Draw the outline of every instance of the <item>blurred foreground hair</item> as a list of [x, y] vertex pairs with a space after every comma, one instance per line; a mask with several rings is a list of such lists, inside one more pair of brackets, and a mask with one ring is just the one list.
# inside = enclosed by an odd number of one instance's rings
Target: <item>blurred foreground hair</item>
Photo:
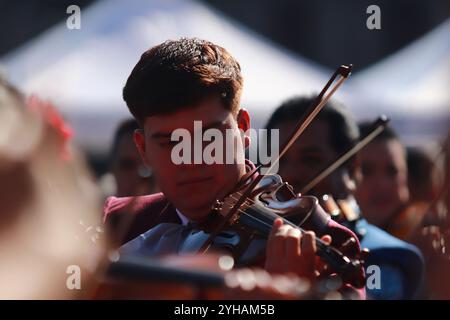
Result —
[[67, 126], [52, 106], [34, 97], [28, 106], [22, 94], [2, 80], [0, 84], [0, 171], [0, 261], [0, 299], [68, 299], [80, 294], [84, 290], [69, 290], [79, 283], [71, 283], [70, 276], [73, 271], [81, 270], [81, 289], [87, 288], [89, 279], [104, 248], [104, 239], [100, 236], [101, 230], [96, 227], [101, 225], [101, 202], [100, 194], [93, 181], [82, 156], [68, 141], [69, 132]]

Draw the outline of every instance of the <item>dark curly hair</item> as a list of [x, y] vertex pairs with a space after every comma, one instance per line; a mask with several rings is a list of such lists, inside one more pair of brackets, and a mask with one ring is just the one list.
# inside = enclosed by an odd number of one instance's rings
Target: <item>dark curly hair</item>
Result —
[[[324, 121], [328, 126], [330, 134], [329, 138], [330, 144], [336, 153], [340, 154], [352, 148], [359, 141], [359, 130], [355, 120], [345, 107], [335, 100], [329, 100], [322, 110], [319, 113], [314, 121]], [[303, 115], [314, 100], [316, 96], [298, 96], [290, 99], [282, 103], [271, 116], [266, 126], [267, 129], [273, 129], [283, 123], [291, 121], [297, 122]]]
[[123, 90], [123, 97], [131, 113], [141, 125], [145, 118], [153, 115], [166, 114], [195, 105], [211, 95], [218, 95], [223, 100], [224, 106], [236, 115], [238, 110], [243, 82], [240, 66], [236, 60], [223, 48], [210, 42], [195, 38], [183, 38], [174, 41], [170, 40], [156, 46], [143, 53], [139, 61], [132, 71]]

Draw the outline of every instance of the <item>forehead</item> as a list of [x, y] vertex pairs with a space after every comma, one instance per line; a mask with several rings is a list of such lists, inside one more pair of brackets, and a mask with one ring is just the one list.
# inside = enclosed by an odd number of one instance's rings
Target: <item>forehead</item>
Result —
[[203, 126], [220, 121], [226, 122], [232, 119], [232, 115], [230, 110], [226, 109], [220, 98], [215, 96], [204, 99], [202, 102], [192, 106], [187, 106], [173, 113], [148, 117], [145, 119], [144, 126], [146, 133], [167, 132], [171, 132], [177, 129], [183, 128], [192, 131], [194, 127], [194, 121], [202, 121]]
[[[303, 133], [297, 140], [293, 146], [297, 148], [313, 147], [319, 149], [330, 149], [331, 145], [329, 137], [330, 137], [330, 132], [327, 123], [321, 120], [313, 121]], [[283, 143], [287, 140], [292, 133], [295, 127], [295, 121], [280, 123], [278, 127], [280, 130], [280, 142]]]
[[391, 139], [383, 141], [375, 141], [366, 146], [361, 152], [364, 161], [367, 162], [377, 163], [380, 164], [385, 163], [401, 165], [406, 165], [406, 155], [405, 150], [402, 144], [398, 141], [394, 139]]

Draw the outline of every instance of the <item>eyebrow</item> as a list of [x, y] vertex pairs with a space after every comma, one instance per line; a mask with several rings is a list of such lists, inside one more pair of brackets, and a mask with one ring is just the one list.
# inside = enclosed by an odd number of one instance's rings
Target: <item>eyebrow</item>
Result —
[[[223, 125], [226, 121], [227, 120], [219, 120], [211, 123], [206, 126], [202, 126], [202, 129], [204, 133], [207, 129], [218, 128]], [[170, 138], [172, 134], [172, 132], [156, 132], [151, 135], [151, 137], [154, 139]]]
[[163, 138], [170, 138], [170, 137], [172, 133], [158, 132], [154, 133], [150, 136], [154, 139]]
[[223, 125], [226, 121], [227, 120], [221, 120], [213, 122], [206, 126], [204, 126], [202, 127], [203, 131], [205, 131], [209, 129], [213, 129], [213, 128], [217, 129]]

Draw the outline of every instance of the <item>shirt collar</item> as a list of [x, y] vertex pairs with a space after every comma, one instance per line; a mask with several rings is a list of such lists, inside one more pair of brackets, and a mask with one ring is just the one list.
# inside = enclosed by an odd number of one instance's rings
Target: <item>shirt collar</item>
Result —
[[183, 226], [185, 226], [191, 221], [177, 209], [176, 208], [176, 212], [181, 221]]

